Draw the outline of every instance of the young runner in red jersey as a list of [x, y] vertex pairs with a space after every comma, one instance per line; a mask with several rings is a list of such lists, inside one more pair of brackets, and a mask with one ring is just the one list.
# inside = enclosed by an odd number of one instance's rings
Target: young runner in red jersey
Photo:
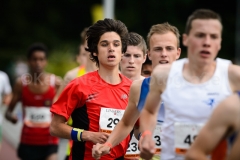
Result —
[[23, 160], [57, 160], [58, 138], [51, 136], [49, 132], [49, 128], [51, 120], [51, 116], [50, 107], [51, 107], [53, 98], [55, 94], [55, 89], [59, 87], [61, 80], [54, 75], [43, 71], [47, 63], [47, 50], [45, 46], [41, 43], [37, 43], [29, 47], [28, 53], [28, 60], [29, 64], [30, 72], [23, 75], [17, 79], [15, 86], [13, 90], [13, 97], [9, 107], [6, 112], [6, 118], [13, 123], [16, 123], [18, 119], [14, 116], [12, 114], [17, 102], [20, 101], [22, 102], [24, 116], [22, 132], [20, 142], [18, 149], [18, 156]]
[[[119, 73], [119, 63], [121, 60], [122, 53], [126, 51], [128, 36], [128, 31], [125, 25], [121, 21], [110, 19], [104, 19], [97, 22], [88, 29], [87, 34], [88, 47], [86, 50], [91, 53], [91, 58], [99, 67], [98, 71], [88, 73], [71, 81], [61, 94], [57, 101], [52, 105], [51, 112], [54, 114], [50, 129], [51, 135], [74, 140], [70, 160], [89, 160], [93, 159], [91, 153], [93, 145], [97, 143], [104, 143], [115, 126], [121, 118], [127, 105], [129, 89], [132, 81], [128, 79], [120, 74]], [[111, 153], [101, 159], [108, 160], [122, 159], [127, 149], [130, 136], [129, 136], [115, 147], [111, 149]], [[67, 125], [66, 122], [71, 115], [73, 122], [72, 127]]]

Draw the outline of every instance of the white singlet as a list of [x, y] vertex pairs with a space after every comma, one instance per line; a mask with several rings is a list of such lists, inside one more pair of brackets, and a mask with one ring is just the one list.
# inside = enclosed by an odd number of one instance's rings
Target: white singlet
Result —
[[162, 95], [162, 101], [164, 101], [165, 111], [165, 120], [162, 127], [162, 146], [161, 159], [166, 160], [180, 160], [184, 159], [183, 155], [190, 145], [194, 140], [202, 126], [208, 119], [216, 105], [225, 98], [232, 93], [229, 82], [228, 77], [228, 67], [231, 62], [227, 60], [216, 58], [216, 68], [213, 76], [208, 81], [201, 84], [193, 84], [185, 80], [182, 74], [184, 64], [189, 60], [185, 58], [174, 62], [172, 65], [168, 78], [166, 88]]

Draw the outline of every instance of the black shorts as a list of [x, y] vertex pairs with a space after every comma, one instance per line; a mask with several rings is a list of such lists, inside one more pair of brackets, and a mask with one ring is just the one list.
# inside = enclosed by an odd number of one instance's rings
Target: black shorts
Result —
[[20, 144], [18, 148], [18, 157], [22, 160], [44, 160], [50, 155], [58, 152], [58, 145], [42, 145], [40, 146], [36, 145], [32, 145]]

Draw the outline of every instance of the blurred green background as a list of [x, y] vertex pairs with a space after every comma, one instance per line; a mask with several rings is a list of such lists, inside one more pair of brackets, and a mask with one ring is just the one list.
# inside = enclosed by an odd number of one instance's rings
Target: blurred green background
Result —
[[[93, 7], [104, 3], [100, 0], [70, 0], [66, 1], [52, 0], [43, 0], [39, 1], [35, 0], [2, 0], [0, 6], [0, 69], [6, 72], [11, 78], [11, 83], [14, 78], [14, 70], [17, 61], [25, 61], [26, 51], [29, 45], [35, 42], [42, 42], [46, 44], [50, 51], [48, 62], [47, 71], [52, 72], [60, 76], [64, 75], [66, 71], [78, 65], [75, 61], [75, 57], [78, 52], [78, 46], [80, 42], [80, 33], [84, 27], [92, 26], [93, 20]], [[220, 14], [224, 25], [222, 47], [219, 56], [228, 59], [233, 60], [235, 56], [235, 40], [237, 0], [163, 0], [115, 0], [115, 18], [124, 22], [130, 31], [137, 32], [145, 38], [152, 24], [167, 22], [173, 25], [177, 26], [182, 34], [184, 32], [184, 28], [187, 18], [195, 9], [202, 8], [212, 9]], [[183, 52], [181, 57], [186, 57], [186, 49], [181, 45]]]

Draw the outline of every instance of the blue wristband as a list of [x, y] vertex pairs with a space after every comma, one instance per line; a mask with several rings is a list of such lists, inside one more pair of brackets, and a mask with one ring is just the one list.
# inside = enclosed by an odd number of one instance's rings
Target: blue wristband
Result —
[[82, 133], [84, 130], [76, 128], [72, 128], [71, 135], [71, 139], [74, 141], [82, 141]]
[[80, 134], [80, 139], [83, 143], [82, 136], [82, 131]]

